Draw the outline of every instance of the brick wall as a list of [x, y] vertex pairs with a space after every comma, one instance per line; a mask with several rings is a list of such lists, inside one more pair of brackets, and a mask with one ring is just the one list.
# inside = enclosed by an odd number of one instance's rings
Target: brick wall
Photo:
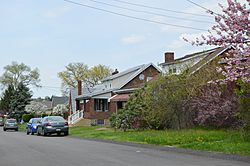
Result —
[[116, 102], [109, 102], [109, 106], [108, 107], [109, 111], [107, 112], [96, 112], [94, 108], [94, 99], [91, 99], [86, 105], [86, 110], [84, 114], [84, 117], [87, 119], [108, 119], [111, 115], [112, 113], [116, 112]]
[[122, 89], [137, 88], [142, 87], [146, 84], [144, 83], [147, 83], [147, 77], [153, 77], [154, 80], [160, 73], [159, 72], [159, 71], [152, 66], [149, 67], [141, 73], [144, 75], [144, 79], [142, 80], [139, 79], [139, 75], [123, 87]]

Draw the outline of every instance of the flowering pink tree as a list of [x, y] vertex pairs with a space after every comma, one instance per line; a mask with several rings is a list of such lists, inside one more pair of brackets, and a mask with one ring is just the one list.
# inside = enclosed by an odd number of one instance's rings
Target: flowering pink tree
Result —
[[[225, 65], [221, 68], [218, 67], [217, 71], [224, 75], [225, 79], [221, 80], [217, 80], [217, 82], [222, 82], [235, 81], [240, 79], [244, 82], [249, 83], [250, 81], [250, 23], [249, 19], [250, 11], [250, 0], [227, 0], [228, 7], [226, 7], [220, 4], [219, 5], [222, 9], [223, 14], [218, 14], [211, 11], [207, 11], [211, 14], [215, 16], [216, 25], [213, 26], [209, 31], [209, 35], [206, 36], [202, 35], [201, 38], [196, 38], [196, 40], [191, 42], [194, 45], [211, 45], [223, 47], [231, 47], [232, 49], [228, 52], [228, 56], [224, 59]], [[188, 41], [187, 38], [183, 40]]]
[[197, 97], [193, 97], [189, 103], [191, 107], [191, 108], [196, 110], [196, 115], [195, 122], [201, 125], [219, 127], [228, 127], [233, 126], [238, 124], [239, 122], [237, 119], [237, 109], [238, 105], [237, 100], [235, 93], [233, 93], [234, 89], [233, 87], [233, 83], [227, 83], [227, 88], [223, 88], [222, 84], [219, 86], [215, 84], [209, 84], [205, 86], [201, 89], [200, 93]]

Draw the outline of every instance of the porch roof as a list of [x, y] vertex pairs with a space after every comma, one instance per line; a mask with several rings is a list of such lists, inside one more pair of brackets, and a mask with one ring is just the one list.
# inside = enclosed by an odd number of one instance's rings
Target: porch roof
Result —
[[128, 101], [129, 97], [129, 94], [119, 94], [115, 96], [111, 99], [109, 100], [112, 101], [116, 101], [114, 102], [123, 101]]

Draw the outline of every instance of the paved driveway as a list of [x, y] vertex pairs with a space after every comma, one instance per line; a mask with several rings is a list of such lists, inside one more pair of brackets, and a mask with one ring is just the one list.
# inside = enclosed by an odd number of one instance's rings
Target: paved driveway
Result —
[[145, 148], [141, 148], [123, 145], [109, 143], [90, 141], [66, 137], [60, 137], [54, 136], [50, 137], [28, 136], [24, 133], [20, 132], [3, 132], [1, 127], [0, 129], [0, 166], [250, 166], [248, 163], [235, 161], [216, 159], [168, 151], [161, 151]]

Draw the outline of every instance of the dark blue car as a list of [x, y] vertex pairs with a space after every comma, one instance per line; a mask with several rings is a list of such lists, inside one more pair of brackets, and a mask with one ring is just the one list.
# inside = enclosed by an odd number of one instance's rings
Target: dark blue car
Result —
[[37, 132], [37, 127], [39, 123], [40, 121], [41, 123], [42, 118], [34, 118], [30, 119], [30, 120], [27, 124], [27, 128], [26, 126], [27, 131], [27, 135], [31, 134], [32, 135]]

